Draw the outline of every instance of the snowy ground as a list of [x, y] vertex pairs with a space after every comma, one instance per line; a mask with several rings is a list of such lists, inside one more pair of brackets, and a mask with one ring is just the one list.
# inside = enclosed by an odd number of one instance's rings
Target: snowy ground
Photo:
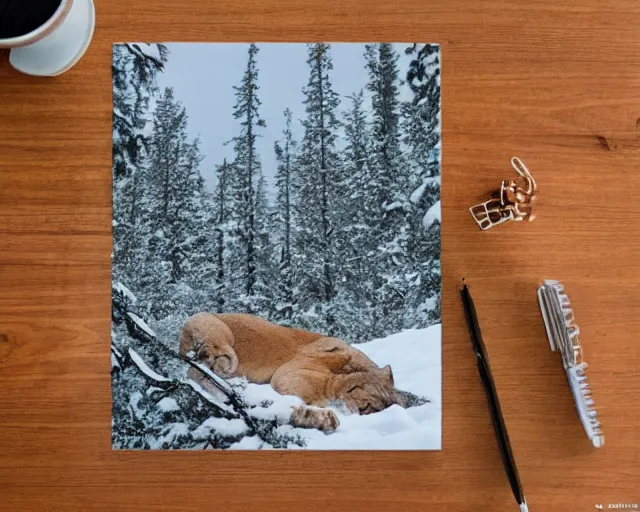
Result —
[[[339, 417], [340, 426], [333, 434], [327, 435], [318, 430], [294, 428], [290, 425], [284, 424], [278, 428], [282, 433], [297, 434], [305, 440], [307, 449], [338, 450], [388, 449], [392, 450], [413, 449], [430, 449], [437, 450], [441, 448], [441, 328], [439, 324], [428, 328], [409, 330], [356, 346], [380, 366], [391, 364], [397, 388], [428, 398], [432, 402], [406, 409], [396, 405], [378, 413], [364, 416], [345, 414], [336, 408], [332, 408]], [[302, 402], [296, 397], [279, 395], [268, 385], [248, 384], [244, 399], [251, 405], [250, 414], [256, 417], [272, 418], [276, 416], [283, 422], [288, 421], [292, 407]], [[230, 449], [269, 449], [254, 437], [245, 437]], [[258, 405], [266, 400], [274, 402], [268, 407], [262, 407]]]

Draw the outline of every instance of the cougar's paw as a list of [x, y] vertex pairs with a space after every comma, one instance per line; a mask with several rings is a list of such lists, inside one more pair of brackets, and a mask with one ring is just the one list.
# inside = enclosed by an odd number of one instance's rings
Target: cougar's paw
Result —
[[322, 430], [325, 434], [329, 434], [335, 431], [340, 424], [337, 415], [332, 411], [328, 409], [318, 409], [309, 407], [304, 404], [293, 409], [291, 417], [291, 424], [296, 427], [305, 428], [312, 428]]

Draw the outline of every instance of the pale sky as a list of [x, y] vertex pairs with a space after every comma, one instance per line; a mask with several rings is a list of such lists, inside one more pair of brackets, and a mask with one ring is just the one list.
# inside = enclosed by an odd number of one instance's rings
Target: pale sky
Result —
[[[239, 84], [246, 66], [248, 43], [168, 43], [170, 53], [163, 73], [158, 74], [159, 87], [173, 86], [177, 99], [185, 105], [188, 116], [188, 132], [190, 137], [200, 136], [202, 153], [205, 157], [201, 165], [201, 171], [211, 189], [215, 185], [214, 168], [226, 158], [232, 161], [233, 155], [232, 145], [223, 145], [239, 132], [239, 121], [232, 118], [235, 99], [233, 87]], [[262, 103], [260, 114], [267, 126], [258, 132], [262, 137], [256, 142], [262, 165], [263, 173], [270, 183], [276, 171], [274, 142], [281, 139], [284, 122], [283, 110], [288, 107], [293, 112], [294, 136], [299, 140], [303, 132], [300, 120], [304, 115], [302, 88], [306, 86], [309, 74], [306, 45], [301, 43], [261, 43], [257, 57], [259, 90], [258, 96]], [[340, 111], [347, 110], [351, 102], [346, 97], [366, 87], [367, 77], [364, 58], [364, 43], [340, 43], [330, 46], [334, 68], [331, 77], [334, 88], [341, 98]], [[408, 43], [395, 44], [399, 56], [400, 79], [404, 78], [411, 57], [403, 55]], [[408, 98], [408, 86], [402, 92], [403, 99]]]

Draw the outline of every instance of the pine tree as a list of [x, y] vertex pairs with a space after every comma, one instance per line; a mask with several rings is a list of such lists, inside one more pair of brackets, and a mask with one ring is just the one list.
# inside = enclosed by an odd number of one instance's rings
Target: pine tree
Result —
[[294, 226], [293, 208], [294, 204], [294, 191], [296, 175], [296, 154], [297, 142], [293, 139], [292, 126], [292, 113], [288, 108], [284, 111], [285, 123], [282, 141], [275, 142], [274, 149], [278, 165], [275, 177], [275, 183], [277, 190], [274, 225], [277, 236], [278, 271], [276, 284], [278, 291], [276, 310], [276, 314], [290, 320], [294, 308], [293, 285], [294, 276], [292, 243]]
[[113, 46], [112, 71], [113, 93], [113, 176], [117, 179], [131, 175], [143, 156], [148, 140], [144, 133], [144, 128], [147, 123], [151, 97], [157, 93], [156, 77], [158, 72], [162, 72], [169, 52], [164, 45], [153, 45], [145, 53], [137, 44], [117, 44]]
[[216, 211], [213, 220], [214, 230], [216, 234], [216, 274], [215, 279], [216, 285], [214, 290], [219, 313], [225, 311], [226, 282], [227, 250], [229, 206], [228, 180], [231, 172], [231, 167], [225, 158], [222, 164], [216, 168], [217, 179], [217, 184], [215, 193], [216, 207]]
[[257, 130], [266, 126], [264, 120], [260, 118], [259, 109], [261, 102], [258, 97], [258, 72], [256, 56], [260, 49], [254, 44], [250, 44], [248, 50], [248, 60], [240, 85], [234, 87], [236, 102], [234, 109], [234, 118], [240, 121], [240, 133], [231, 140], [234, 142], [235, 158], [233, 169], [233, 176], [230, 181], [231, 191], [234, 198], [230, 215], [236, 225], [238, 255], [242, 258], [244, 266], [239, 275], [241, 289], [237, 289], [243, 308], [249, 312], [256, 312], [256, 296], [264, 284], [259, 282], [259, 271], [257, 264], [260, 228], [264, 226], [258, 216], [258, 211], [261, 200], [260, 194], [264, 194], [264, 188], [260, 186], [262, 178], [261, 166], [256, 147]]
[[168, 52], [164, 45], [141, 46], [134, 44], [119, 44], [113, 46], [112, 74], [113, 86], [113, 140], [112, 145], [113, 167], [113, 202], [114, 206], [113, 225], [114, 232], [113, 271], [123, 276], [133, 275], [140, 262], [139, 246], [136, 244], [144, 201], [144, 190], [143, 186], [146, 156], [149, 142], [145, 130], [150, 118], [150, 100], [157, 92], [156, 75], [163, 71]]
[[410, 172], [411, 208], [407, 271], [409, 277], [407, 299], [410, 306], [406, 310], [405, 326], [419, 322], [426, 325], [440, 321], [441, 272], [440, 267], [440, 222], [424, 222], [430, 209], [439, 205], [440, 189], [440, 57], [438, 46], [413, 44], [404, 51], [412, 57], [407, 74], [407, 82], [413, 93], [413, 98], [403, 106], [403, 140], [410, 156], [407, 167]]
[[388, 43], [365, 45], [365, 56], [369, 79], [367, 86], [372, 95], [373, 135], [374, 144], [378, 167], [376, 172], [377, 186], [377, 199], [382, 208], [388, 207], [395, 201], [402, 197], [402, 176], [400, 166], [401, 155], [399, 133], [400, 108], [399, 99], [399, 72], [397, 63], [399, 58], [392, 45]]
[[[376, 200], [378, 185], [375, 175], [377, 160], [372, 148], [372, 137], [371, 130], [364, 105], [365, 100], [363, 90], [349, 97], [351, 101], [351, 107], [344, 115], [344, 128], [346, 139], [346, 144], [343, 153], [343, 165], [345, 169], [346, 181], [346, 195], [349, 200], [346, 206], [347, 210], [345, 222], [358, 226], [360, 231], [368, 231], [367, 225], [370, 219], [376, 217], [379, 212], [379, 204]], [[370, 249], [371, 241], [370, 233], [357, 234], [353, 232], [350, 238], [363, 236], [364, 240], [356, 245]]]
[[306, 115], [303, 121], [304, 130], [299, 161], [300, 177], [299, 201], [295, 208], [301, 226], [296, 241], [296, 252], [300, 258], [301, 272], [304, 276], [302, 284], [309, 318], [313, 318], [316, 305], [321, 308], [320, 316], [327, 332], [335, 332], [335, 310], [332, 300], [336, 293], [336, 249], [334, 235], [336, 224], [336, 201], [340, 196], [340, 163], [336, 149], [336, 142], [339, 125], [337, 114], [339, 98], [332, 85], [330, 76], [333, 66], [328, 43], [308, 44], [309, 82], [303, 90]]
[[377, 191], [373, 171], [376, 167], [376, 158], [372, 148], [371, 129], [365, 108], [364, 92], [361, 90], [349, 98], [351, 105], [344, 115], [345, 144], [342, 164], [345, 177], [344, 198], [340, 223], [340, 272], [342, 276], [338, 300], [341, 315], [350, 339], [367, 339], [371, 335], [376, 335], [370, 330], [374, 323], [376, 284], [372, 279], [371, 264], [378, 244], [371, 230], [372, 219], [377, 219], [379, 208], [375, 198]]
[[268, 186], [265, 176], [260, 172], [256, 190], [255, 209], [255, 255], [256, 277], [255, 298], [252, 299], [254, 312], [266, 318], [270, 318], [274, 312], [275, 289], [271, 285], [272, 281], [270, 278], [274, 275], [273, 242], [271, 234], [272, 216], [273, 209], [267, 198]]
[[199, 148], [199, 140], [189, 142], [187, 138], [187, 115], [184, 106], [175, 99], [173, 89], [167, 88], [158, 100], [153, 123], [154, 131], [150, 146], [148, 185], [149, 205], [146, 220], [148, 224], [147, 263], [141, 270], [142, 276], [141, 286], [145, 302], [150, 304], [152, 314], [158, 319], [174, 310], [177, 304], [182, 304], [187, 312], [197, 307], [194, 302], [200, 302], [198, 290], [202, 284], [199, 278], [205, 270], [203, 266], [208, 256], [202, 248], [209, 244], [206, 234], [207, 217], [211, 215], [210, 198], [204, 190], [204, 181], [198, 168], [202, 159]]
[[373, 261], [378, 310], [377, 321], [388, 328], [399, 330], [402, 324], [402, 312], [405, 302], [404, 277], [408, 235], [408, 215], [407, 180], [400, 148], [400, 135], [399, 72], [397, 62], [399, 58], [391, 44], [383, 43], [365, 46], [365, 57], [369, 78], [367, 86], [372, 95], [373, 145], [376, 158], [373, 173], [373, 195], [377, 204], [377, 214], [370, 219], [371, 235], [377, 246], [377, 253], [373, 257]]
[[407, 82], [413, 93], [413, 99], [403, 105], [403, 140], [408, 149], [413, 170], [412, 174], [413, 184], [417, 186], [422, 184], [422, 179], [429, 178], [439, 175], [440, 131], [440, 74], [439, 47], [432, 45], [414, 45], [406, 49], [405, 53], [413, 57], [407, 72]]

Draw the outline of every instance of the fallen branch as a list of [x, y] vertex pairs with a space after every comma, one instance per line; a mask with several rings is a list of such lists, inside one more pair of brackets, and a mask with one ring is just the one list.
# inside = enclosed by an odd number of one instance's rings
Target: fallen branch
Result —
[[228, 383], [216, 375], [206, 366], [181, 356], [169, 350], [152, 335], [156, 334], [150, 329], [143, 329], [135, 319], [140, 317], [128, 311], [126, 298], [120, 289], [113, 288], [112, 293], [114, 297], [113, 304], [112, 319], [117, 323], [124, 321], [130, 336], [146, 344], [152, 342], [166, 355], [186, 363], [206, 377], [228, 400], [231, 407], [217, 402], [214, 398], [196, 383], [191, 380], [168, 379], [158, 374], [147, 365], [133, 349], [129, 349], [129, 355], [136, 366], [146, 378], [156, 383], [163, 389], [171, 388], [175, 386], [187, 386], [208, 402], [216, 407], [229, 417], [244, 419], [252, 434], [260, 434], [254, 419], [250, 417], [246, 411], [248, 407], [241, 398]]
[[235, 412], [239, 414], [245, 421], [254, 434], [257, 428], [254, 420], [246, 413], [247, 405], [228, 383], [216, 375], [206, 366], [178, 355], [170, 354], [174, 357], [176, 357], [185, 362], [198, 371], [203, 375], [208, 378], [211, 383], [229, 399], [229, 401]]
[[167, 391], [174, 391], [180, 389], [188, 389], [197, 393], [207, 402], [217, 408], [219, 413], [230, 419], [237, 419], [242, 416], [225, 404], [216, 402], [214, 398], [212, 397], [199, 387], [193, 386], [191, 381], [187, 380], [171, 379], [163, 376], [151, 369], [136, 351], [130, 348], [128, 351], [128, 356], [133, 365], [138, 369], [147, 380], [157, 387]]

